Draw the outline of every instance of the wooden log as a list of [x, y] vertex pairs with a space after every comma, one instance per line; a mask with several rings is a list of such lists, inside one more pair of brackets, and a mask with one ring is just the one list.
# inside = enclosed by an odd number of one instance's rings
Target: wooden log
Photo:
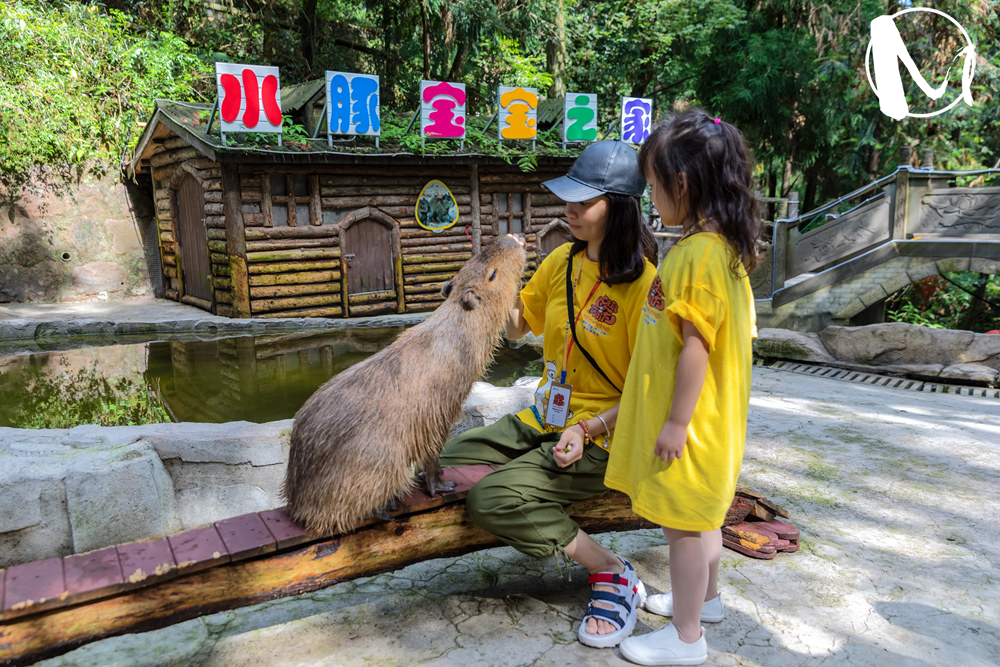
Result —
[[316, 306], [339, 305], [342, 297], [338, 294], [325, 294], [321, 295], [302, 296], [289, 298], [251, 299], [251, 309], [254, 314], [284, 310], [292, 310]]
[[401, 246], [405, 248], [418, 248], [428, 246], [451, 246], [460, 245], [465, 249], [471, 250], [472, 246], [471, 240], [464, 234], [464, 230], [455, 230], [460, 233], [447, 235], [437, 234], [433, 234], [429, 232], [417, 233], [413, 230], [407, 230], [405, 231], [401, 229]]
[[317, 294], [334, 294], [337, 298], [337, 303], [340, 303], [340, 288], [339, 283], [307, 283], [301, 284], [254, 286], [249, 287], [251, 301], [279, 297], [290, 297]]
[[220, 240], [225, 241], [226, 233], [224, 228], [220, 229], [216, 228], [207, 228], [206, 232], [208, 240]]
[[214, 228], [221, 229], [225, 229], [225, 216], [212, 215], [210, 216], [206, 216], [206, 227], [210, 229]]
[[224, 304], [232, 306], [233, 300], [232, 292], [229, 290], [217, 290], [215, 293], [215, 297], [217, 305], [216, 308], [216, 314], [220, 314], [219, 311], [218, 304]]
[[338, 232], [334, 226], [308, 226], [306, 227], [288, 227], [250, 228], [246, 229], [245, 236], [248, 243], [252, 241], [283, 239], [303, 239], [338, 238]]
[[351, 317], [356, 317], [397, 312], [398, 305], [396, 300], [382, 302], [369, 304], [351, 305], [349, 309]]
[[232, 282], [230, 277], [226, 276], [218, 276], [212, 275], [212, 284], [215, 290], [230, 290]]
[[404, 286], [409, 285], [424, 284], [430, 282], [435, 282], [442, 283], [454, 277], [455, 273], [453, 272], [444, 272], [446, 273], [409, 275], [404, 276]]
[[250, 275], [249, 282], [251, 289], [256, 286], [277, 285], [285, 285], [309, 283], [332, 283], [340, 280], [340, 275], [339, 271], [331, 271], [307, 271], [291, 273], [283, 273], [256, 275]]
[[260, 318], [301, 317], [342, 317], [343, 311], [340, 306], [309, 308], [269, 313], [264, 313], [256, 314], [255, 317]]
[[208, 240], [208, 246], [209, 250], [213, 252], [223, 253], [227, 253], [227, 242], [224, 240]]
[[264, 263], [253, 263], [248, 266], [250, 275], [292, 273], [324, 270], [331, 269], [339, 269], [341, 263], [339, 259], [307, 260], [299, 261]]
[[441, 244], [435, 244], [433, 239], [409, 239], [401, 242], [402, 250], [404, 254], [409, 253], [438, 253], [461, 252], [471, 253], [472, 249], [472, 244], [468, 242], [461, 243]]
[[249, 317], [251, 313], [249, 296], [246, 243], [244, 235], [244, 224], [240, 202], [239, 174], [235, 165], [227, 164], [222, 169], [221, 176], [225, 193], [224, 202], [221, 206], [226, 222], [226, 246], [223, 251], [228, 255], [232, 285], [232, 305], [235, 316], [239, 318]]
[[464, 262], [472, 257], [471, 252], [455, 252], [451, 253], [419, 254], [403, 254], [404, 266], [416, 263], [427, 263], [440, 262], [448, 260], [458, 260]]
[[339, 258], [341, 253], [340, 248], [316, 248], [314, 249], [295, 249], [272, 251], [247, 252], [247, 260], [250, 262], [267, 262], [291, 260], [322, 259], [332, 259]]
[[444, 298], [438, 293], [424, 294], [407, 295], [407, 301], [414, 303], [431, 303], [438, 304], [443, 302]]
[[445, 263], [427, 263], [419, 265], [408, 265], [404, 271], [408, 274], [425, 273], [448, 271], [457, 271], [463, 266], [464, 262], [447, 262]]
[[229, 258], [227, 254], [221, 253], [210, 253], [210, 264], [215, 265], [217, 264], [222, 265], [229, 266]]
[[[248, 252], [270, 251], [303, 248], [310, 248], [333, 247], [337, 246], [338, 240], [332, 237], [324, 238], [290, 238], [271, 240], [265, 240], [247, 241], [246, 247]], [[304, 227], [299, 229], [310, 229], [310, 227]]]
[[404, 286], [404, 292], [408, 299], [410, 295], [421, 294], [436, 293], [440, 295], [440, 292], [445, 282], [434, 282], [430, 283], [424, 283]]
[[396, 300], [396, 290], [383, 290], [379, 291], [361, 294], [349, 295], [349, 302], [352, 312], [356, 305], [375, 303], [383, 301]]

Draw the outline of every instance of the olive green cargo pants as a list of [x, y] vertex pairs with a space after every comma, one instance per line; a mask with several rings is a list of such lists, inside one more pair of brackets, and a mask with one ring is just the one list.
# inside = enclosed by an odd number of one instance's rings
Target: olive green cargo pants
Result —
[[470, 491], [466, 500], [467, 508], [474, 523], [523, 553], [540, 557], [563, 551], [578, 533], [579, 525], [564, 512], [567, 506], [607, 490], [603, 482], [609, 452], [595, 445], [586, 446], [583, 458], [563, 469], [554, 462], [552, 451], [561, 433], [541, 433], [513, 415], [507, 415], [491, 425], [472, 429], [448, 441], [440, 457], [441, 467], [478, 464], [498, 464], [503, 465], [479, 481]]

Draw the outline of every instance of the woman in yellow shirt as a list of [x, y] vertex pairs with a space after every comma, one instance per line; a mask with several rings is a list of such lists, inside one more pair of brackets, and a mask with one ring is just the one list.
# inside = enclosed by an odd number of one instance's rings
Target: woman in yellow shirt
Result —
[[644, 665], [699, 664], [707, 659], [707, 647], [699, 621], [722, 621], [722, 603], [716, 587], [722, 545], [721, 526], [733, 498], [743, 456], [749, 399], [755, 315], [748, 274], [756, 264], [761, 225], [751, 183], [750, 157], [737, 128], [694, 109], [676, 116], [668, 125], [658, 126], [641, 148], [640, 160], [652, 188], [652, 199], [665, 224], [684, 227], [684, 237], [666, 254], [642, 309], [636, 345], [622, 396], [618, 422], [605, 483], [630, 495], [634, 512], [661, 525], [669, 544], [671, 592], [650, 597], [644, 605], [652, 612], [673, 617], [671, 624], [655, 632], [623, 641], [621, 648], [624, 657]]
[[575, 239], [547, 255], [521, 293], [506, 325], [507, 338], [516, 339], [528, 332], [544, 334], [543, 353], [547, 371], [536, 389], [534, 405], [515, 415], [508, 415], [491, 425], [468, 431], [447, 442], [440, 459], [442, 465], [497, 464], [502, 465], [474, 486], [467, 497], [467, 509], [476, 524], [522, 552], [539, 557], [560, 553], [582, 564], [591, 573], [592, 599], [578, 633], [581, 642], [596, 647], [614, 647], [630, 634], [645, 591], [630, 564], [600, 546], [567, 515], [565, 507], [607, 490], [603, 483], [608, 454], [608, 438], [615, 425], [621, 391], [635, 339], [639, 313], [655, 272], [656, 242], [642, 218], [639, 197], [646, 188], [635, 150], [619, 140], [593, 143], [582, 152], [567, 175], [543, 184], [566, 203], [565, 215]]

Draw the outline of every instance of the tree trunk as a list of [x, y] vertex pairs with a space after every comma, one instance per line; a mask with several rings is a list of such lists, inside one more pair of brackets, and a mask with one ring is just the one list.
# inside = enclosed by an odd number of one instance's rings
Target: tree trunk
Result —
[[430, 79], [431, 63], [431, 49], [430, 24], [426, 0], [421, 0], [420, 9], [422, 32], [423, 60], [423, 76], [425, 80]]
[[559, 0], [556, 4], [554, 22], [551, 35], [546, 45], [547, 72], [553, 76], [553, 81], [548, 91], [548, 98], [564, 97], [567, 91], [564, 79], [565, 72], [566, 54], [565, 16], [563, 0]]
[[317, 0], [303, 0], [300, 18], [301, 48], [303, 60], [306, 63], [310, 78], [314, 70], [315, 56], [314, 40], [317, 15]]

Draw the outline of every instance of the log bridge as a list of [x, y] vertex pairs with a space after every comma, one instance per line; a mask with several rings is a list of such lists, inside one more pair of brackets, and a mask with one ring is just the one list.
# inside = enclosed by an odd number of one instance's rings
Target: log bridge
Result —
[[[92, 552], [15, 565], [0, 572], [0, 665], [25, 664], [67, 652], [87, 643], [112, 636], [155, 629], [200, 616], [321, 589], [346, 580], [393, 570], [428, 559], [454, 556], [502, 544], [496, 538], [470, 523], [463, 502], [471, 486], [494, 468], [482, 465], [442, 469], [445, 480], [456, 482], [455, 490], [430, 497], [419, 491], [410, 492], [390, 521], [373, 521], [345, 534], [316, 537], [291, 521], [282, 509], [242, 515], [174, 535], [103, 548]], [[588, 534], [655, 526], [632, 513], [627, 495], [609, 492], [571, 506], [568, 511]]]

